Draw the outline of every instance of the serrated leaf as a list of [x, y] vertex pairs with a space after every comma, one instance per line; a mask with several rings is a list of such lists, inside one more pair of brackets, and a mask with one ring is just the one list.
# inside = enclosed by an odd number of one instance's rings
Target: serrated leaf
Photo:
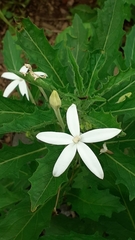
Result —
[[21, 196], [18, 195], [20, 194], [16, 194], [11, 191], [9, 191], [4, 185], [3, 187], [1, 183], [0, 185], [0, 208], [7, 208], [8, 206], [21, 200]]
[[0, 151], [0, 179], [11, 176], [13, 177], [17, 177], [22, 166], [27, 163], [28, 164], [32, 161], [33, 161], [42, 154], [43, 154], [46, 148], [43, 144], [36, 142], [36, 143], [25, 145], [21, 143], [20, 144], [19, 146], [15, 147], [4, 146]]
[[80, 190], [78, 189], [71, 189], [73, 190], [69, 193], [68, 194], [68, 199], [71, 203], [73, 208], [81, 218], [84, 217], [84, 218], [87, 217], [94, 220], [98, 220], [98, 218], [102, 215], [104, 215], [108, 217], [111, 217], [112, 213], [115, 212], [119, 212], [125, 209], [120, 203], [119, 200], [119, 198], [114, 196], [110, 194], [108, 190], [99, 190], [96, 188], [86, 189], [84, 188]]
[[8, 30], [5, 35], [3, 43], [4, 44], [3, 48], [4, 47], [3, 51], [4, 63], [8, 70], [13, 70], [20, 71], [18, 70], [22, 67], [23, 63], [21, 56], [21, 51], [17, 46], [15, 43], [15, 41], [13, 37], [12, 37], [10, 32]]
[[46, 72], [49, 77], [52, 77], [54, 85], [56, 82], [58, 86], [62, 88], [65, 86], [66, 81], [65, 70], [61, 63], [60, 63], [58, 50], [53, 48], [49, 43], [44, 34], [43, 30], [38, 29], [29, 19], [24, 19], [23, 22], [24, 29], [19, 33], [18, 34], [18, 40], [17, 42], [21, 47], [27, 54], [31, 63], [33, 63], [37, 65], [39, 69], [40, 69], [44, 72]]
[[89, 61], [89, 54], [90, 56], [88, 49], [88, 40], [90, 33], [89, 28], [90, 30], [90, 27], [85, 29], [83, 24], [79, 16], [77, 15], [76, 14], [73, 21], [73, 25], [70, 28], [67, 34], [67, 38], [66, 45], [67, 46], [69, 47], [75, 59], [77, 64], [79, 67], [79, 71], [81, 75], [84, 79], [85, 82], [86, 80], [86, 71], [87, 65]]
[[[90, 48], [92, 53], [91, 57], [96, 54], [95, 65], [91, 67], [90, 65], [90, 69], [92, 69], [90, 77], [88, 83], [88, 87], [86, 93], [86, 95], [91, 95], [91, 92], [93, 92], [95, 88], [95, 84], [97, 80], [98, 73], [100, 72], [100, 76], [101, 75], [105, 77], [106, 75], [104, 71], [105, 71], [105, 65], [112, 64], [112, 62], [116, 57], [117, 56], [120, 42], [123, 35], [123, 30], [122, 30], [124, 19], [123, 10], [122, 12], [123, 5], [122, 0], [119, 1], [115, 0], [109, 0], [111, 1], [106, 1], [103, 9], [98, 11], [98, 16], [97, 21], [95, 25], [95, 31], [92, 38], [90, 42]], [[106, 67], [106, 72], [108, 68], [109, 67]], [[103, 67], [103, 72], [102, 70]]]
[[125, 62], [127, 67], [131, 67], [135, 66], [135, 26], [133, 26], [131, 31], [128, 35], [126, 39], [126, 44], [124, 48], [125, 60]]
[[78, 89], [78, 94], [81, 95], [83, 94], [83, 86], [84, 88], [83, 83], [83, 79], [81, 75], [79, 70], [79, 66], [78, 66], [74, 57], [71, 51], [71, 50], [68, 49], [68, 54], [70, 62], [72, 65], [73, 70], [74, 74], [74, 81], [77, 91]]
[[132, 97], [132, 95], [130, 98], [126, 98], [126, 100], [120, 103], [113, 104], [109, 103], [111, 104], [108, 103], [106, 106], [106, 108], [111, 109], [112, 114], [115, 115], [124, 115], [124, 117], [123, 122], [129, 120], [129, 119], [133, 120], [135, 116], [135, 107], [134, 103], [135, 99], [135, 96]]
[[27, 101], [23, 101], [23, 102], [6, 98], [0, 96], [0, 133], [15, 132], [23, 132], [30, 131], [33, 129], [39, 128], [39, 127], [47, 125], [45, 124], [50, 124], [51, 120], [52, 117], [53, 119], [53, 112], [51, 111], [43, 111], [38, 109], [38, 108]]
[[[118, 51], [120, 41], [123, 35], [123, 31], [122, 29], [124, 18], [122, 10], [123, 8], [123, 1], [121, 0], [119, 1], [115, 0], [111, 0], [109, 1], [105, 1], [104, 8], [101, 10], [98, 9], [98, 14], [97, 21], [95, 25], [95, 33], [92, 38], [90, 44], [92, 49], [94, 50], [101, 49], [102, 51], [106, 51], [108, 53], [113, 53], [113, 51], [117, 49]], [[114, 41], [115, 38], [115, 43]], [[117, 25], [117, 29], [116, 27]]]
[[31, 201], [31, 207], [32, 211], [35, 211], [39, 205], [43, 205], [46, 200], [55, 195], [56, 195], [59, 186], [64, 182], [66, 182], [66, 175], [64, 174], [61, 176], [57, 178], [58, 177], [53, 177], [52, 172], [54, 164], [56, 161], [60, 153], [60, 149], [55, 147], [51, 147], [47, 154], [44, 158], [40, 159], [37, 160], [39, 164], [38, 168], [37, 169], [34, 173], [32, 177], [29, 179], [31, 183], [31, 188], [29, 192], [30, 197]]
[[[118, 96], [119, 95], [119, 91], [122, 96], [121, 91], [122, 89], [124, 92], [124, 86], [125, 86], [127, 90], [127, 87], [130, 87], [130, 85], [134, 84], [134, 77], [132, 80], [131, 77], [135, 75], [135, 73], [134, 69], [130, 68], [125, 71], [120, 71], [116, 76], [112, 76], [108, 77], [108, 79], [105, 83], [101, 83], [103, 84], [99, 86], [99, 88], [98, 92], [102, 94], [100, 95], [103, 96], [107, 93], [109, 93], [109, 97], [114, 98], [114, 96], [110, 96], [111, 94], [110, 95], [112, 88], [113, 90], [114, 92], [114, 89]], [[125, 82], [125, 84], [121, 90], [121, 84], [124, 84]], [[107, 99], [110, 101], [108, 97]]]
[[109, 150], [110, 150], [115, 154], [111, 155], [107, 154], [100, 155], [100, 159], [102, 160], [103, 158], [103, 163], [106, 169], [107, 169], [112, 172], [116, 177], [116, 184], [117, 184], [121, 183], [125, 185], [129, 191], [129, 196], [130, 200], [134, 199], [135, 197], [135, 193], [134, 188], [135, 190], [135, 169], [134, 158], [130, 157], [129, 156], [124, 154], [119, 150], [116, 148], [118, 144], [119, 143], [115, 143], [115, 146], [110, 145]]
[[111, 127], [121, 128], [120, 123], [118, 123], [117, 118], [113, 116], [110, 112], [104, 112], [102, 108], [100, 112], [98, 112], [93, 109], [92, 110], [87, 116], [86, 115], [85, 121], [87, 121], [95, 128], [113, 128]]
[[[70, 33], [68, 34], [67, 35], [67, 46], [71, 48], [72, 50], [73, 55], [77, 62], [80, 67], [81, 65], [81, 64], [84, 60], [85, 56], [86, 58], [88, 47], [88, 41], [89, 33], [87, 29], [85, 29], [81, 19], [80, 18], [77, 14], [76, 14], [73, 20], [73, 23], [70, 29]], [[84, 63], [83, 64], [84, 66]]]
[[28, 200], [24, 200], [24, 201], [14, 206], [16, 207], [10, 210], [10, 211], [0, 224], [0, 230], [1, 228], [0, 235], [0, 239], [3, 240], [27, 240], [25, 239], [34, 240], [32, 239], [37, 240], [39, 236], [42, 231], [48, 224], [50, 220], [54, 204], [54, 199], [52, 199], [48, 202], [44, 203], [44, 205], [35, 212], [33, 214], [30, 210], [30, 204]]

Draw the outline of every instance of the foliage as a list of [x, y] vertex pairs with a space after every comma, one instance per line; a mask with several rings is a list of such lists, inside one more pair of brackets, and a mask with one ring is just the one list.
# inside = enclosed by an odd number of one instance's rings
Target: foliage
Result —
[[[34, 102], [27, 101], [26, 97], [14, 97], [4, 98], [1, 92], [0, 101], [0, 134], [13, 133], [23, 133], [31, 140], [30, 144], [19, 142], [18, 146], [4, 146], [0, 151], [0, 207], [1, 211], [0, 240], [25, 240], [80, 239], [101, 240], [105, 239], [116, 240], [135, 240], [135, 213], [134, 209], [135, 199], [135, 133], [134, 129], [135, 123], [135, 25], [127, 33], [123, 29], [125, 19], [132, 17], [132, 8], [135, 1], [127, 0], [110, 0], [108, 1], [99, 1], [100, 8], [95, 9], [87, 8], [86, 5], [77, 7], [71, 10], [74, 16], [72, 25], [58, 35], [54, 46], [50, 45], [42, 30], [37, 28], [28, 18], [23, 20], [23, 27], [14, 38], [8, 30], [5, 36], [3, 52], [4, 62], [8, 71], [12, 72], [25, 79], [33, 96]], [[122, 128], [120, 136], [106, 142], [109, 152], [99, 155], [103, 143], [95, 143], [90, 146], [100, 161], [105, 174], [104, 180], [99, 179], [89, 171], [77, 155], [67, 171], [58, 178], [53, 177], [52, 172], [53, 167], [63, 147], [45, 144], [37, 140], [36, 134], [43, 131], [61, 131], [61, 127], [48, 100], [52, 90], [57, 90], [61, 99], [62, 105], [60, 110], [65, 127], [67, 133], [66, 119], [65, 115], [68, 108], [72, 103], [77, 105], [80, 120], [81, 132], [99, 128]], [[24, 76], [18, 71], [24, 63], [24, 59], [36, 70], [47, 73], [48, 77], [34, 79], [30, 72]]]

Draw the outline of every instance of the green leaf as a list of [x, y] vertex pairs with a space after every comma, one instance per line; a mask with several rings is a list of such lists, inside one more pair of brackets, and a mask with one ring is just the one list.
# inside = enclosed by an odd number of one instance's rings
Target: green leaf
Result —
[[72, 25], [70, 28], [70, 32], [71, 33], [67, 34], [67, 43], [68, 45], [72, 50], [74, 57], [76, 60], [79, 66], [82, 64], [80, 64], [83, 60], [85, 54], [86, 56], [86, 51], [88, 48], [88, 40], [89, 34], [87, 29], [85, 29], [81, 19], [80, 18], [77, 14], [76, 14], [73, 20], [73, 24]]
[[[122, 28], [124, 20], [123, 11], [122, 13], [123, 7], [123, 1], [121, 0], [119, 1], [115, 0], [111, 0], [109, 1], [105, 1], [104, 8], [101, 10], [98, 9], [98, 14], [97, 21], [95, 25], [95, 32], [90, 42], [90, 45], [92, 50], [96, 50], [100, 49], [110, 54], [114, 54], [113, 50], [114, 51], [118, 50], [121, 38], [122, 38], [124, 32], [123, 32]], [[116, 27], [117, 25], [117, 29]]]
[[30, 210], [30, 204], [28, 200], [25, 200], [16, 205], [13, 209], [11, 209], [3, 221], [1, 221], [0, 226], [1, 231], [0, 232], [0, 239], [13, 240], [30, 240], [34, 239], [34, 240], [38, 239], [39, 236], [42, 231], [48, 224], [50, 220], [54, 204], [54, 199], [51, 199], [51, 200], [47, 202], [35, 212], [33, 214]]
[[44, 72], [46, 72], [49, 77], [52, 77], [53, 81], [53, 83], [58, 85], [58, 86], [63, 88], [65, 85], [66, 81], [65, 70], [59, 60], [59, 52], [50, 45], [44, 34], [43, 30], [38, 29], [29, 19], [24, 19], [23, 22], [24, 29], [19, 33], [18, 34], [18, 40], [17, 42], [21, 47], [27, 54], [31, 63], [33, 63], [37, 65], [39, 69], [40, 69]]
[[123, 121], [123, 122], [129, 120], [129, 119], [133, 120], [135, 116], [135, 105], [134, 107], [135, 95], [133, 98], [132, 95], [129, 99], [128, 96], [125, 101], [119, 103], [113, 104], [109, 104], [109, 102], [106, 106], [106, 108], [113, 110], [112, 111], [111, 110], [112, 114], [119, 116], [117, 115], [122, 115], [124, 116]]
[[105, 239], [100, 236], [98, 235], [100, 234], [88, 235], [80, 234], [72, 232], [72, 233], [67, 234], [69, 235], [58, 236], [60, 235], [55, 235], [44, 237], [39, 238], [42, 240], [55, 240], [53, 239], [60, 240], [74, 240], [72, 239], [77, 240], [89, 240], [87, 239], [92, 240], [103, 240]]
[[21, 143], [20, 144], [19, 146], [15, 147], [4, 146], [0, 151], [0, 179], [1, 179], [8, 176], [16, 177], [19, 175], [21, 167], [25, 164], [29, 164], [30, 162], [35, 160], [35, 158], [37, 158], [42, 154], [43, 154], [46, 148], [43, 144], [36, 142], [36, 143], [25, 145]]
[[84, 88], [83, 83], [83, 79], [79, 71], [79, 66], [78, 66], [74, 57], [71, 51], [68, 49], [68, 54], [70, 62], [72, 65], [73, 70], [74, 74], [74, 81], [76, 88], [77, 89], [79, 94], [82, 95], [83, 93], [83, 86]]
[[16, 39], [12, 37], [10, 32], [8, 31], [7, 31], [4, 38], [4, 43], [2, 44], [4, 44], [3, 48], [4, 46], [3, 53], [4, 59], [4, 63], [6, 66], [8, 70], [13, 70], [20, 71], [18, 70], [22, 67], [23, 63], [22, 59], [21, 58], [21, 52], [22, 52], [18, 47], [17, 49], [17, 44], [16, 46], [14, 39]]
[[[100, 219], [102, 220], [100, 221], [104, 229], [106, 229], [107, 234], [109, 235], [111, 239], [124, 240], [129, 240], [131, 236], [131, 240], [134, 240], [135, 236], [135, 227], [134, 218], [132, 219], [133, 221], [134, 226], [131, 226], [130, 220], [128, 214], [129, 213], [130, 215], [129, 209], [127, 213], [127, 211], [124, 211], [116, 215], [117, 214], [114, 214], [112, 219], [104, 218]], [[132, 207], [132, 211], [133, 213], [134, 204]], [[130, 217], [132, 217], [131, 215]]]
[[73, 190], [69, 193], [68, 194], [68, 199], [71, 203], [72, 204], [72, 208], [80, 215], [78, 216], [85, 217], [83, 218], [88, 217], [94, 220], [98, 220], [98, 219], [101, 215], [105, 215], [106, 216], [111, 217], [112, 213], [115, 212], [119, 212], [125, 209], [121, 204], [119, 201], [119, 198], [114, 196], [110, 194], [108, 190], [99, 190], [96, 188], [86, 189], [84, 188], [80, 190], [78, 189], [71, 189]]
[[29, 192], [30, 197], [31, 201], [31, 207], [32, 211], [35, 211], [39, 205], [43, 205], [45, 201], [56, 194], [60, 185], [67, 180], [65, 174], [59, 177], [53, 177], [52, 172], [54, 164], [60, 154], [60, 149], [52, 146], [48, 152], [46, 156], [41, 159], [39, 159], [37, 160], [39, 164], [38, 168], [37, 169], [34, 173], [32, 177], [29, 179], [31, 183], [31, 188]]
[[[116, 97], [118, 95], [121, 94], [122, 96], [122, 90], [124, 93], [125, 88], [127, 92], [127, 90], [131, 85], [131, 88], [133, 83], [134, 85], [134, 78], [130, 79], [135, 75], [135, 73], [134, 69], [130, 68], [124, 71], [119, 71], [119, 72], [116, 76], [112, 76], [108, 77], [107, 81], [104, 83], [100, 84], [98, 92], [102, 94], [100, 95], [103, 96], [108, 93], [109, 97], [106, 99], [110, 101], [110, 98], [112, 99]], [[117, 95], [116, 96], [114, 96], [114, 93], [113, 94], [113, 96], [109, 96], [111, 95], [112, 88], [114, 92], [114, 89]], [[124, 86], [121, 89], [121, 87], [123, 84]]]
[[113, 116], [110, 112], [104, 112], [101, 108], [101, 110], [102, 111], [98, 112], [92, 109], [92, 111], [88, 113], [88, 115], [84, 118], [86, 122], [87, 122], [93, 126], [95, 128], [110, 128], [108, 127], [113, 128], [111, 127], [121, 128], [121, 124], [119, 122], [118, 124], [117, 118]]
[[15, 100], [8, 99], [0, 96], [0, 133], [15, 132], [24, 132], [33, 130], [31, 129], [36, 129], [42, 126], [44, 126], [51, 123], [51, 119], [53, 118], [53, 112], [51, 111], [45, 111], [38, 109], [38, 108], [27, 101], [23, 101], [23, 102]]
[[108, 66], [112, 64], [113, 61], [116, 57], [118, 53], [119, 46], [123, 35], [123, 31], [122, 28], [124, 20], [123, 10], [123, 4], [122, 0], [119, 1], [115, 0], [109, 0], [111, 1], [106, 1], [103, 9], [98, 11], [98, 16], [97, 21], [95, 25], [95, 31], [92, 38], [90, 42], [90, 48], [91, 52], [93, 52], [91, 55], [93, 58], [96, 52], [95, 65], [94, 63], [92, 67], [90, 65], [91, 73], [90, 78], [88, 82], [88, 87], [86, 93], [86, 95], [91, 94], [95, 88], [95, 85], [99, 71], [100, 71], [100, 76], [101, 74], [104, 78], [106, 75], [104, 71], [106, 70], [107, 73]]
[[134, 156], [133, 158], [126, 155], [119, 150], [117, 149], [118, 143], [115, 143], [115, 145], [110, 145], [109, 148], [114, 154], [113, 155], [105, 154], [100, 155], [100, 159], [102, 160], [103, 158], [103, 164], [107, 172], [108, 170], [111, 171], [116, 177], [116, 184], [117, 184], [121, 183], [125, 185], [129, 191], [129, 196], [130, 200], [134, 199], [135, 197], [135, 190], [134, 192], [135, 186], [135, 171]]
[[9, 191], [4, 185], [3, 187], [1, 183], [0, 185], [0, 200], [1, 198], [0, 203], [0, 208], [7, 208], [7, 206], [8, 206], [19, 201], [20, 199], [21, 201], [21, 194], [19, 197], [19, 194], [16, 194], [11, 191]]
[[84, 22], [91, 22], [96, 16], [96, 9], [90, 9], [92, 8], [88, 5], [84, 4], [80, 4], [70, 9], [70, 11], [74, 16], [75, 14], [79, 15], [79, 16], [82, 20]]
[[135, 68], [135, 26], [133, 26], [131, 31], [128, 35], [126, 39], [126, 44], [124, 48], [125, 60], [126, 66], [128, 67], [132, 67], [134, 66]]
[[123, 0], [124, 4], [125, 2], [128, 3], [129, 5], [133, 4], [131, 5], [135, 5], [135, 4], [134, 0]]
[[89, 60], [88, 42], [89, 34], [90, 36], [88, 29], [85, 29], [83, 24], [81, 20], [78, 15], [75, 15], [73, 22], [73, 24], [70, 28], [70, 33], [69, 31], [67, 35], [67, 39], [66, 46], [68, 46], [70, 48], [73, 55], [79, 67], [79, 72], [80, 70], [81, 75], [84, 74], [85, 70], [87, 66], [87, 64]]

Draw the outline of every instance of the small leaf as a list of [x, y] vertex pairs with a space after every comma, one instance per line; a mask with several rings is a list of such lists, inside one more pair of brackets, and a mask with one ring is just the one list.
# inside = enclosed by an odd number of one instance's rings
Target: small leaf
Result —
[[96, 9], [90, 9], [92, 8], [88, 5], [82, 4], [80, 4], [70, 9], [71, 12], [74, 16], [75, 14], [79, 15], [79, 16], [82, 20], [84, 22], [91, 22], [96, 16]]

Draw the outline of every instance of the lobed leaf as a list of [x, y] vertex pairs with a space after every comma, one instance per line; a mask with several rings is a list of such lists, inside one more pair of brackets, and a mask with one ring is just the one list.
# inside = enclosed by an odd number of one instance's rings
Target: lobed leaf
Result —
[[15, 132], [24, 132], [33, 130], [51, 123], [51, 119], [53, 118], [53, 112], [51, 111], [44, 111], [35, 106], [30, 103], [28, 105], [28, 101], [23, 101], [23, 102], [6, 98], [0, 96], [0, 133]]
[[90, 218], [94, 220], [98, 220], [98, 218], [102, 215], [109, 217], [111, 217], [112, 213], [115, 212], [119, 212], [125, 209], [121, 204], [119, 201], [119, 198], [114, 196], [110, 194], [108, 190], [99, 190], [96, 188], [86, 189], [84, 188], [80, 190], [78, 189], [72, 189], [72, 191], [68, 193], [68, 199], [71, 203], [74, 210], [75, 211], [82, 217], [86, 218], [86, 217]]
[[0, 161], [0, 179], [7, 177], [18, 177], [20, 173], [20, 171], [23, 165], [28, 164], [32, 161], [35, 161], [35, 157], [36, 158], [42, 155], [46, 149], [46, 147], [42, 144], [37, 142], [32, 144], [26, 145], [20, 143], [19, 146], [15, 147], [4, 146], [1, 150], [0, 156], [1, 154]]
[[96, 53], [96, 56], [95, 63], [91, 68], [91, 64], [90, 66], [91, 72], [90, 77], [88, 83], [88, 87], [86, 93], [90, 95], [93, 91], [95, 88], [95, 84], [98, 78], [99, 71], [101, 75], [105, 77], [106, 75], [105, 71], [107, 72], [108, 67], [109, 63], [111, 65], [113, 61], [116, 57], [118, 55], [118, 51], [120, 42], [123, 35], [123, 31], [122, 28], [124, 20], [124, 17], [122, 9], [123, 9], [123, 4], [122, 0], [119, 1], [115, 0], [109, 0], [111, 1], [106, 1], [103, 9], [98, 11], [98, 15], [96, 24], [95, 25], [95, 30], [90, 42], [90, 51], [92, 52], [92, 56], [90, 57], [94, 57]]
[[52, 172], [54, 164], [58, 157], [60, 153], [60, 151], [58, 147], [57, 148], [52, 146], [45, 157], [42, 158], [37, 160], [39, 164], [39, 165], [37, 169], [34, 173], [32, 177], [29, 179], [31, 183], [31, 188], [29, 192], [30, 197], [31, 201], [31, 210], [34, 211], [36, 210], [39, 205], [43, 205], [45, 201], [49, 199], [57, 193], [58, 189], [63, 182], [66, 182], [66, 176], [64, 173], [62, 176], [58, 177], [53, 177]]
[[[109, 146], [109, 150], [113, 152], [115, 154], [111, 155], [107, 154], [100, 155], [100, 159], [102, 160], [103, 158], [103, 164], [107, 170], [111, 171], [116, 177], [116, 184], [120, 184], [120, 183], [124, 184], [127, 188], [129, 192], [129, 196], [130, 200], [133, 200], [135, 197], [135, 190], [134, 192], [135, 186], [135, 170], [134, 157], [130, 157], [127, 155], [126, 155], [116, 148], [116, 143], [115, 146]], [[118, 146], [118, 143], [117, 144]]]
[[51, 216], [54, 204], [54, 199], [51, 199], [51, 200], [47, 202], [35, 212], [34, 213], [30, 212], [30, 204], [29, 202], [26, 198], [25, 200], [17, 204], [14, 208], [10, 210], [6, 218], [1, 221], [0, 226], [1, 231], [0, 232], [0, 239], [13, 240], [20, 240], [32, 239], [36, 240], [39, 236], [42, 231], [49, 223]]

